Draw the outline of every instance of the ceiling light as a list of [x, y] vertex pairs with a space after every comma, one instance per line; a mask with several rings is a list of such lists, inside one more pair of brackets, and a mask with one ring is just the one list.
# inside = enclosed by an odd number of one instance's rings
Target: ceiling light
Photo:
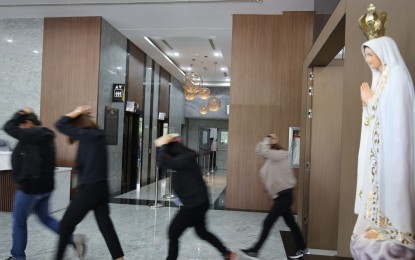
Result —
[[[208, 107], [210, 111], [218, 111], [221, 107], [221, 102], [219, 98], [213, 96], [208, 99]], [[216, 70], [217, 62], [215, 62], [215, 81], [216, 79], [216, 74], [217, 68]]]
[[173, 55], [177, 57], [179, 56], [179, 53], [178, 52], [174, 52]]
[[210, 96], [210, 90], [208, 88], [204, 87], [202, 87], [199, 92], [199, 96], [201, 99], [205, 99], [204, 100], [209, 98]]
[[39, 53], [39, 51], [35, 50], [32, 51], [37, 54]]
[[209, 97], [208, 104], [209, 110], [214, 111], [218, 111], [221, 107], [221, 103], [220, 99], [215, 97], [211, 97], [210, 99]]
[[227, 70], [226, 67], [222, 67], [221, 70], [222, 71], [226, 71]]
[[216, 52], [214, 54], [215, 57], [219, 57], [220, 55], [220, 53]]
[[123, 68], [119, 66], [115, 68], [118, 70], [121, 70]]
[[203, 106], [203, 108], [202, 106], [199, 110], [200, 114], [205, 115], [208, 113], [208, 109], [207, 108]]
[[10, 43], [11, 43], [15, 42], [11, 39], [7, 39], [6, 41]]
[[189, 93], [185, 91], [184, 94], [185, 99], [187, 100], [191, 100], [195, 99], [196, 95], [197, 94]]
[[[186, 94], [186, 92], [188, 93], [195, 94], [199, 92], [203, 84], [203, 81], [201, 76], [193, 71], [189, 71], [191, 72], [186, 73], [184, 78], [183, 81], [183, 87]], [[195, 59], [192, 59], [192, 60], [194, 64]], [[193, 67], [193, 64], [190, 66]]]

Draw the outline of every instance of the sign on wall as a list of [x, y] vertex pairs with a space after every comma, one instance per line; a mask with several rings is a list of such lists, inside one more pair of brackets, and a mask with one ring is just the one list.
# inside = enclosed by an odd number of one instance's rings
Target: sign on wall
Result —
[[112, 102], [124, 102], [125, 100], [125, 84], [113, 84], [112, 98]]

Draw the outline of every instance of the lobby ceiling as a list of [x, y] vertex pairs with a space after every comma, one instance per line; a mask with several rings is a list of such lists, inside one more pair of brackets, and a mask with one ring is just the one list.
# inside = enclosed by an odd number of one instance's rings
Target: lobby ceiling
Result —
[[[17, 18], [70, 17], [75, 16], [101, 16], [176, 78], [181, 80], [185, 71], [193, 64], [194, 70], [202, 75], [205, 82], [228, 87], [231, 79], [232, 14], [241, 14], [278, 15], [285, 11], [312, 11], [314, 7], [314, 0], [229, 0], [192, 0], [188, 1], [172, 0], [126, 0], [122, 1], [110, 0], [1, 0], [0, 5], [0, 19]], [[217, 63], [215, 74], [215, 61]]]

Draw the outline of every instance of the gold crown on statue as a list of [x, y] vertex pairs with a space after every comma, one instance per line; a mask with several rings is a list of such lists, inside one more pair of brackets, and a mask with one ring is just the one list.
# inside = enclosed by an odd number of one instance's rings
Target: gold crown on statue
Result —
[[373, 4], [370, 4], [368, 8], [367, 9], [367, 13], [360, 17], [359, 20], [359, 24], [360, 28], [365, 36], [369, 40], [380, 37], [385, 35], [386, 24], [387, 20], [387, 13], [385, 12], [380, 12], [380, 14], [377, 13]]

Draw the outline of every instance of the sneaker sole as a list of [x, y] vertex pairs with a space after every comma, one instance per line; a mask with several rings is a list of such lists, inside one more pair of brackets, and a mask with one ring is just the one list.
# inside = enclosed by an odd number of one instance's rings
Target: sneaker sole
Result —
[[239, 251], [240, 254], [246, 258], [247, 257], [249, 259], [260, 259], [257, 257], [251, 256], [247, 254], [242, 251]]

